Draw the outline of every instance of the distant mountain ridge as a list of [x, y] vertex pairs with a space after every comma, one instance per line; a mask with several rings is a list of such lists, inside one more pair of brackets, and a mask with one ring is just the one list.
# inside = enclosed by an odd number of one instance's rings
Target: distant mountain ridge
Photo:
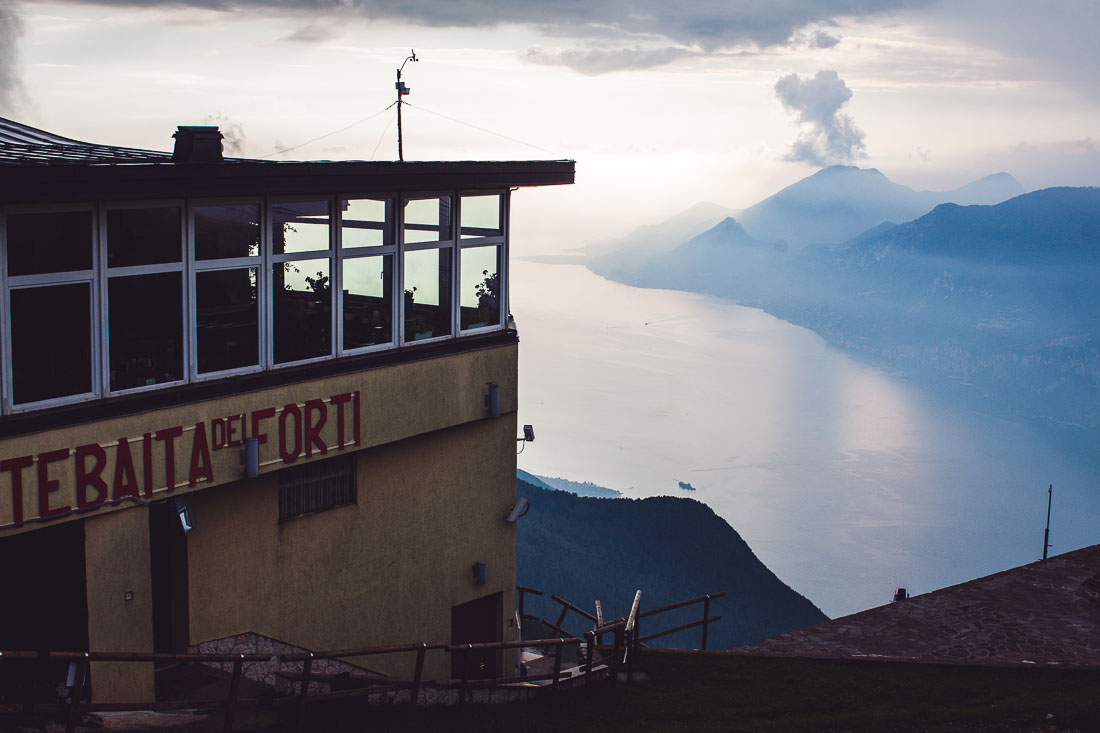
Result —
[[897, 224], [882, 223], [839, 245], [787, 249], [761, 243], [730, 219], [665, 253], [651, 258], [604, 257], [588, 265], [598, 273], [633, 285], [679, 289], [723, 296], [817, 331], [830, 342], [895, 367], [986, 410], [1022, 417], [1100, 454], [1100, 260], [1100, 188], [1051, 188], [1024, 194], [994, 205], [941, 204], [917, 219]]
[[[566, 491], [552, 491], [518, 480], [516, 493], [531, 502], [531, 509], [517, 524], [517, 583], [546, 591], [543, 597], [528, 596], [525, 610], [553, 621], [562, 608], [548, 597], [552, 592], [592, 613], [596, 599], [601, 601], [606, 619], [627, 615], [636, 590], [642, 589], [642, 610], [725, 590], [727, 596], [712, 602], [711, 613], [723, 619], [710, 627], [708, 649], [730, 648], [824, 621], [827, 617], [808, 600], [784, 584], [764, 566], [734, 529], [702, 502], [680, 497], [657, 497], [639, 500], [580, 497]], [[700, 619], [702, 608], [697, 605], [651, 619], [644, 625], [649, 633]], [[697, 627], [653, 642], [656, 646], [699, 648], [700, 631]], [[566, 627], [578, 635], [589, 628], [574, 613]], [[545, 627], [524, 631], [529, 639], [547, 632]]]

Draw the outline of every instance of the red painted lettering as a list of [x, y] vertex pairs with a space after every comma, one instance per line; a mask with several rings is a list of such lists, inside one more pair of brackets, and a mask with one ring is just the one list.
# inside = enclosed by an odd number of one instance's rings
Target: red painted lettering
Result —
[[[285, 405], [279, 419], [279, 450], [282, 460], [286, 463], [291, 463], [297, 460], [302, 451], [302, 426], [301, 411], [295, 403]], [[289, 450], [287, 444], [287, 426], [290, 416], [294, 416], [294, 450]]]
[[226, 447], [240, 446], [243, 442], [242, 438], [235, 438], [236, 423], [240, 421], [241, 434], [243, 438], [244, 430], [244, 414], [232, 416], [226, 419], [226, 428], [227, 432], [226, 439]]
[[208, 444], [205, 423], [199, 421], [195, 427], [190, 466], [188, 485], [194, 487], [200, 478], [207, 482], [213, 482], [214, 478], [211, 462], [210, 450]]
[[[327, 453], [328, 448], [321, 436], [321, 431], [327, 421], [327, 409], [322, 399], [313, 399], [305, 402], [304, 436], [305, 452], [307, 457], [312, 456], [314, 445], [322, 455]], [[312, 416], [316, 412], [319, 416], [315, 424]]]
[[336, 405], [337, 411], [337, 448], [342, 450], [345, 444], [345, 419], [344, 406], [351, 398], [351, 393], [336, 394], [330, 398], [330, 404]]
[[175, 439], [181, 436], [183, 431], [182, 426], [176, 426], [171, 428], [167, 428], [156, 431], [155, 436], [156, 440], [164, 442], [165, 447], [166, 475], [167, 490], [170, 492], [175, 490], [175, 460], [174, 443]]
[[143, 466], [144, 496], [148, 497], [152, 496], [154, 491], [152, 468], [152, 433], [144, 433], [143, 438], [142, 450]]
[[257, 410], [251, 413], [251, 437], [256, 437], [258, 446], [262, 445], [268, 441], [268, 437], [266, 433], [259, 430], [260, 420], [272, 418], [276, 415], [276, 409], [272, 407]]
[[59, 480], [49, 478], [48, 470], [49, 464], [67, 459], [70, 453], [69, 449], [65, 448], [39, 454], [37, 458], [38, 462], [38, 483], [39, 515], [43, 520], [64, 515], [72, 510], [69, 505], [53, 508], [49, 507], [49, 495], [59, 489], [60, 485]]
[[[77, 507], [80, 511], [97, 507], [107, 499], [107, 485], [101, 475], [106, 463], [106, 453], [102, 447], [95, 443], [78, 446], [75, 450]], [[89, 500], [87, 491], [90, 487], [95, 489], [96, 497]], [[87, 457], [92, 457], [94, 461], [92, 468], [88, 470], [87, 463]]]
[[33, 455], [26, 455], [16, 458], [11, 458], [0, 461], [0, 471], [10, 471], [12, 479], [12, 512], [13, 524], [18, 525], [24, 521], [23, 496], [23, 485], [22, 481], [23, 469], [31, 466], [34, 462]]
[[353, 393], [353, 415], [354, 423], [353, 428], [354, 444], [358, 446], [360, 442], [360, 393], [358, 390]]
[[222, 418], [216, 418], [211, 421], [211, 441], [213, 450], [219, 450], [227, 446], [226, 429], [226, 420]]
[[112, 501], [118, 501], [125, 496], [138, 497], [138, 485], [134, 463], [127, 438], [119, 438], [116, 454], [116, 461], [112, 489]]

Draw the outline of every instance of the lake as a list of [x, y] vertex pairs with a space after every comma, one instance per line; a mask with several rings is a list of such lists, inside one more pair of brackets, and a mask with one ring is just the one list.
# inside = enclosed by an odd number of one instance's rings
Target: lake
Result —
[[[735, 528], [768, 567], [832, 618], [889, 602], [898, 586], [919, 594], [1041, 558], [1048, 485], [1053, 483], [1052, 555], [1100, 542], [1100, 498], [1095, 467], [1063, 455], [1026, 425], [964, 410], [832, 348], [813, 332], [723, 299], [674, 291], [639, 289], [602, 279], [581, 266], [519, 261], [511, 263], [511, 305], [520, 333], [520, 422], [534, 424], [537, 439], [519, 457], [519, 467], [534, 473], [596, 483], [635, 498], [666, 494], [704, 501]], [[694, 493], [679, 489], [679, 481], [695, 487]]]

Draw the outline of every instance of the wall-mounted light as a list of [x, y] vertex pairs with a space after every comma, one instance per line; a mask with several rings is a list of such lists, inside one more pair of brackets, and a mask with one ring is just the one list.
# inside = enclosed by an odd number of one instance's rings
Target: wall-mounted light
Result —
[[527, 442], [534, 442], [535, 438], [534, 430], [532, 425], [527, 424], [523, 426], [523, 436], [517, 439], [517, 441], [523, 444], [517, 454], [522, 453]]
[[244, 439], [244, 445], [240, 452], [242, 470], [248, 478], [256, 478], [259, 472], [258, 449], [258, 441], [256, 437], [248, 437]]
[[190, 534], [193, 530], [195, 525], [192, 507], [189, 500], [185, 497], [177, 497], [172, 500], [179, 518], [185, 535]]
[[473, 564], [472, 569], [473, 581], [475, 585], [485, 585], [487, 581], [487, 562], [479, 561]]
[[525, 497], [519, 497], [515, 504], [506, 516], [505, 521], [509, 523], [513, 523], [526, 514], [530, 508], [530, 503]]
[[485, 398], [485, 403], [489, 413], [489, 417], [494, 418], [499, 417], [500, 413], [500, 388], [499, 384], [493, 383], [488, 383], [488, 392]]

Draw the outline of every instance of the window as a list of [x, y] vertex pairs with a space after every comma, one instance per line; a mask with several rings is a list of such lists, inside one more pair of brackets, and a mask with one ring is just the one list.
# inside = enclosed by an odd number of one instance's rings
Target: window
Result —
[[9, 213], [5, 218], [6, 232], [7, 302], [10, 337], [9, 369], [6, 378], [7, 407], [46, 403], [93, 395], [96, 390], [94, 348], [97, 319], [93, 301], [94, 265], [95, 261], [93, 215], [92, 210]]
[[184, 379], [182, 206], [152, 206], [150, 207], [109, 209], [106, 214], [107, 299], [108, 391], [115, 392], [180, 381]]
[[407, 199], [404, 206], [403, 237], [404, 248], [403, 271], [404, 342], [410, 342], [450, 336], [452, 332], [452, 274], [453, 246], [450, 195], [419, 199]]
[[348, 455], [283, 469], [278, 472], [279, 491], [278, 502], [278, 519], [282, 520], [355, 503], [357, 499], [356, 490], [355, 455]]
[[272, 331], [274, 364], [281, 364], [326, 357], [332, 355], [332, 314], [330, 208], [329, 201], [279, 202], [272, 205], [272, 241], [273, 245], [272, 270]]
[[261, 267], [261, 203], [200, 204], [192, 207], [192, 222], [196, 271], [194, 275], [195, 371], [200, 376], [226, 372], [246, 371], [261, 367], [261, 353], [259, 295]]
[[507, 249], [508, 192], [447, 191], [386, 195], [279, 198], [264, 197], [0, 208], [0, 322], [5, 329], [0, 358], [0, 405], [5, 414], [384, 349], [393, 349], [502, 329], [508, 316]]

